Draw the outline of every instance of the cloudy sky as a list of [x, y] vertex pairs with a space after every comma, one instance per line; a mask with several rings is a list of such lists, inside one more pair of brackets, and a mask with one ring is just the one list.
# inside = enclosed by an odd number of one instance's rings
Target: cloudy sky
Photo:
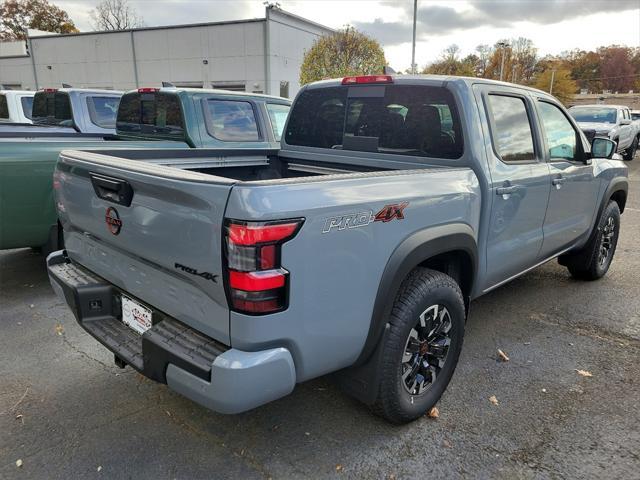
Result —
[[[448, 45], [457, 44], [464, 54], [472, 52], [478, 44], [493, 44], [499, 39], [523, 36], [532, 39], [541, 55], [558, 53], [576, 48], [593, 49], [599, 46], [615, 44], [640, 47], [640, 0], [418, 0], [418, 16], [416, 61], [421, 66], [434, 61]], [[398, 71], [410, 67], [413, 5], [413, 0], [278, 0], [283, 9], [325, 25], [336, 28], [351, 24], [375, 37], [383, 46], [390, 65]], [[263, 0], [129, 0], [131, 4], [144, 19], [146, 25], [150, 26], [230, 20], [264, 17]], [[91, 30], [89, 11], [99, 0], [52, 0], [55, 4], [66, 10], [81, 30]]]

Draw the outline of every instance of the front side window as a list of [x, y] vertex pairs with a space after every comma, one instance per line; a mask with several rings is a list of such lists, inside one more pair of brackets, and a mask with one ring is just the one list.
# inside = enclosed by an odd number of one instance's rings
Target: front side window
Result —
[[120, 97], [106, 97], [90, 96], [86, 99], [91, 122], [98, 127], [112, 129], [116, 127], [116, 119], [118, 107], [120, 101]]
[[33, 100], [33, 96], [25, 96], [21, 97], [21, 104], [24, 116], [29, 119], [32, 119]]
[[208, 110], [207, 121], [207, 129], [212, 136], [219, 140], [224, 141], [236, 142], [243, 141], [258, 141], [261, 139], [253, 106], [250, 102], [230, 100], [222, 100], [208, 99], [206, 105]]
[[9, 119], [9, 114], [8, 103], [5, 95], [0, 95], [0, 120], [5, 120]]
[[274, 135], [276, 141], [280, 141], [284, 128], [290, 109], [289, 105], [267, 103], [266, 106], [272, 128]]
[[549, 156], [551, 160], [567, 160], [574, 161], [578, 160], [577, 133], [569, 121], [558, 107], [552, 104], [545, 102], [539, 102], [538, 107], [548, 148]]
[[173, 140], [183, 139], [185, 135], [184, 122], [179, 98], [175, 95], [164, 93], [135, 93], [126, 94], [121, 98], [117, 114], [116, 128], [119, 134], [142, 134], [146, 136], [154, 135], [160, 138], [167, 138]]
[[502, 160], [506, 162], [535, 160], [533, 137], [524, 98], [493, 94], [488, 96], [493, 122], [493, 134], [495, 147]]
[[442, 87], [407, 85], [368, 85], [364, 86], [337, 87], [307, 90], [300, 95], [291, 114], [285, 138], [288, 144], [315, 147], [451, 159], [460, 158], [463, 148], [461, 128], [454, 100], [450, 92]]

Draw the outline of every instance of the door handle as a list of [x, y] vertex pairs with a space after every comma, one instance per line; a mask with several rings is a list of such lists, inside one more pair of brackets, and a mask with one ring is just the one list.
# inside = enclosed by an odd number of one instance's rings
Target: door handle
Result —
[[512, 186], [500, 187], [496, 188], [496, 194], [499, 195], [510, 195], [516, 192], [518, 188], [517, 186], [513, 185]]
[[558, 187], [565, 183], [566, 179], [563, 177], [553, 178], [552, 183], [553, 185]]

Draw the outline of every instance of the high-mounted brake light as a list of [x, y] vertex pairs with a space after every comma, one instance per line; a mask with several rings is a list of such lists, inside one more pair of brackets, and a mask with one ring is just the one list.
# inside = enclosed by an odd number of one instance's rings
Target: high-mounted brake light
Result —
[[369, 75], [365, 76], [354, 76], [344, 77], [342, 81], [342, 85], [363, 84], [384, 84], [393, 83], [393, 77], [389, 75]]
[[258, 314], [271, 313], [286, 308], [289, 272], [280, 266], [281, 248], [282, 244], [294, 237], [303, 223], [301, 219], [273, 222], [252, 222], [226, 221], [226, 257], [228, 269], [225, 276], [232, 308], [243, 313]]
[[159, 91], [161, 89], [157, 88], [149, 87], [143, 87], [145, 88], [140, 88], [138, 89], [138, 93], [155, 93]]
[[54, 88], [47, 88], [43, 89], [43, 92], [48, 93], [54, 93], [58, 91], [58, 89]]

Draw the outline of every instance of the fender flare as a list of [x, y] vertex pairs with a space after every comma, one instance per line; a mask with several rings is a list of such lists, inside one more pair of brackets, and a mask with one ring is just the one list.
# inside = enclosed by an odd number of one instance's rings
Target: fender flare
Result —
[[[377, 291], [368, 335], [360, 355], [354, 365], [362, 364], [370, 357], [378, 343], [385, 328], [386, 320], [391, 312], [393, 302], [402, 282], [413, 269], [421, 263], [437, 255], [458, 250], [465, 251], [470, 257], [472, 266], [471, 279], [472, 284], [477, 271], [477, 245], [474, 232], [468, 224], [456, 223], [428, 228], [414, 233], [401, 242], [393, 252], [387, 262]], [[466, 293], [470, 294], [470, 287]]]
[[[601, 200], [598, 212], [598, 218], [604, 209], [614, 193], [618, 191], [623, 191], [624, 195], [625, 203], [628, 196], [628, 178], [620, 176], [619, 177], [615, 177], [610, 181], [604, 194]], [[620, 208], [621, 214], [624, 210], [624, 203]]]

